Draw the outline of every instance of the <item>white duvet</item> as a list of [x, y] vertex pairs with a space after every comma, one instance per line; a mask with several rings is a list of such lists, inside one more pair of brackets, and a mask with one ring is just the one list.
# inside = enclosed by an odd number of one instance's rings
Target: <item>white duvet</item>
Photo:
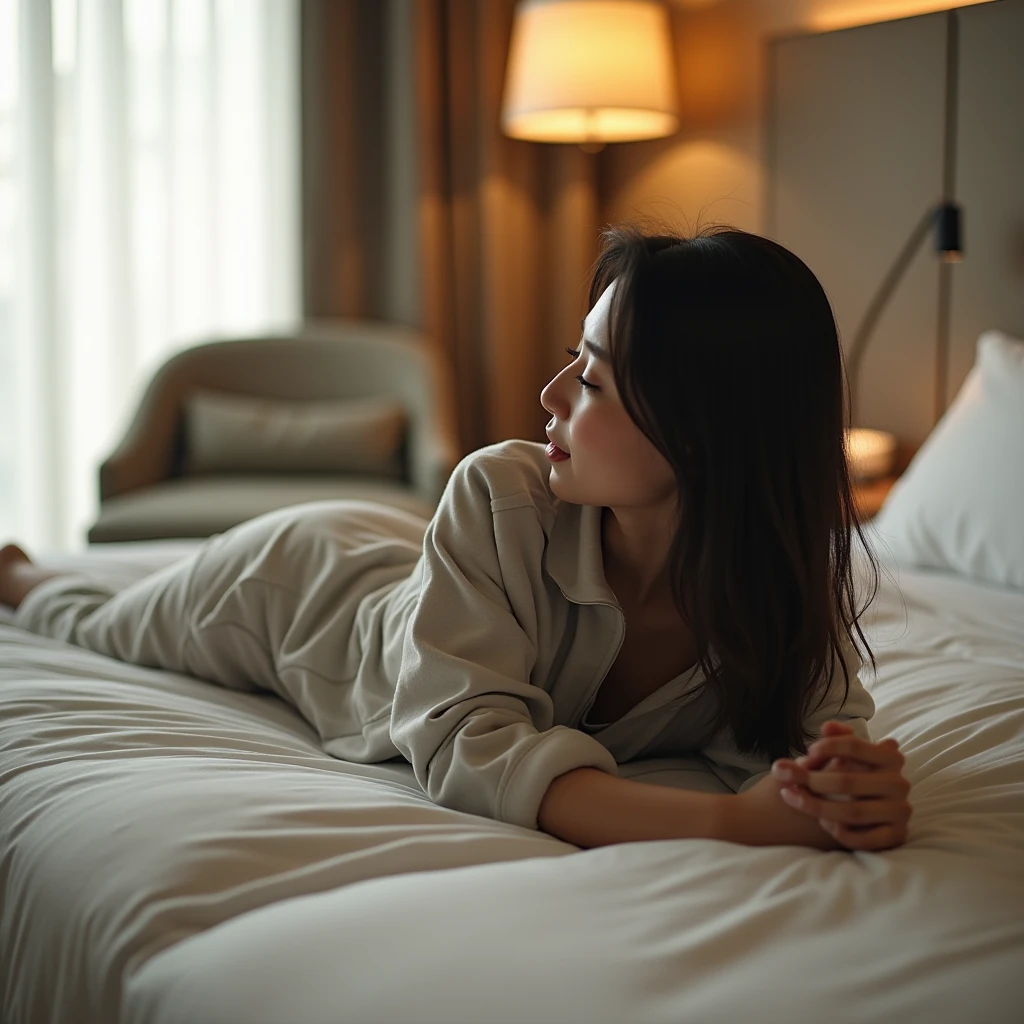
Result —
[[[906, 845], [883, 853], [818, 852], [796, 847], [754, 848], [711, 840], [635, 843], [584, 851], [546, 835], [436, 806], [423, 795], [404, 761], [361, 767], [322, 754], [311, 729], [277, 698], [228, 691], [179, 675], [124, 664], [0, 624], [0, 1019], [5, 1024], [124, 1022], [135, 1024], [639, 1024], [669, 1022], [1019, 1024], [1024, 1018], [1024, 595], [934, 573], [902, 572], [898, 588], [886, 580], [869, 625], [880, 671], [861, 675], [876, 701], [873, 737], [895, 736], [904, 752], [915, 812]], [[51, 562], [128, 580], [169, 562], [190, 544], [112, 545]], [[623, 773], [675, 785], [707, 787], [707, 774], [683, 760], [624, 766]]]

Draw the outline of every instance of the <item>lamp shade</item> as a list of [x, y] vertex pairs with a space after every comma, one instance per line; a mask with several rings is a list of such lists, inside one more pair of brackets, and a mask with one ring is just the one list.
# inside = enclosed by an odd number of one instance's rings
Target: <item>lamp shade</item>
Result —
[[647, 0], [527, 0], [518, 4], [513, 24], [506, 76], [502, 118], [503, 131], [514, 138], [548, 142], [619, 142], [662, 137], [672, 134], [678, 127], [676, 88], [668, 14], [663, 4]]

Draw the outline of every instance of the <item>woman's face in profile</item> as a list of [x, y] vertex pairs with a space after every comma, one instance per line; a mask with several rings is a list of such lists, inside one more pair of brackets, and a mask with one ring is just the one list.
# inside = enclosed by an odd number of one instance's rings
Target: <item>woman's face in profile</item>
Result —
[[654, 505], [676, 495], [676, 484], [670, 465], [627, 415], [615, 387], [611, 362], [596, 353], [588, 341], [608, 354], [608, 319], [616, 282], [612, 280], [584, 321], [583, 339], [571, 348], [578, 353], [542, 390], [539, 401], [552, 418], [546, 426], [549, 439], [570, 455], [566, 460], [552, 461], [549, 479], [552, 491], [560, 499], [578, 504], [615, 507]]

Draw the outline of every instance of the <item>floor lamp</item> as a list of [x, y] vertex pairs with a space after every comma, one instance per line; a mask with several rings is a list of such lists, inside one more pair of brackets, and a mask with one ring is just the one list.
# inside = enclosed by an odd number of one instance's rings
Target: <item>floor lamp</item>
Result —
[[624, 142], [664, 137], [673, 134], [679, 125], [676, 81], [669, 13], [664, 3], [653, 0], [521, 0], [514, 13], [501, 116], [502, 131], [513, 138], [547, 143], [575, 143], [588, 152], [596, 152], [610, 142]]

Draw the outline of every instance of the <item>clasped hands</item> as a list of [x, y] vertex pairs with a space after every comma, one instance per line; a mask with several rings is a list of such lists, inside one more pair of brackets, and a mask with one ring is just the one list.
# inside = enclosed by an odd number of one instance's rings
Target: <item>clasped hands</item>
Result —
[[[908, 821], [913, 809], [907, 798], [911, 784], [902, 774], [904, 759], [894, 738], [872, 743], [859, 738], [847, 724], [830, 719], [823, 725], [821, 737], [810, 745], [807, 754], [795, 759], [779, 759], [773, 762], [771, 774], [782, 785], [780, 795], [790, 807], [817, 819], [819, 825], [843, 847], [853, 850], [881, 850], [901, 845], [906, 839]], [[840, 801], [827, 798], [834, 795], [846, 797]]]

